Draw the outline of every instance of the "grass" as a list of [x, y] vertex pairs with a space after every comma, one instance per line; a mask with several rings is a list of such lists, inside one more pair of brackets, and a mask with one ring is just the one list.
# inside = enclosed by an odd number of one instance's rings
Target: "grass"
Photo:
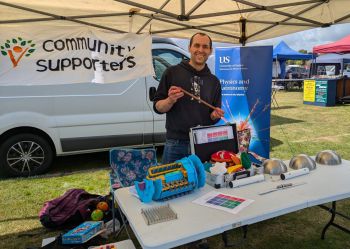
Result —
[[[108, 194], [109, 189], [108, 176], [108, 152], [88, 155], [60, 158], [56, 160], [54, 168], [45, 176], [27, 178], [5, 179], [0, 180], [0, 248], [13, 249], [40, 246], [43, 238], [56, 236], [63, 231], [55, 230], [49, 230], [42, 227], [38, 219], [38, 213], [44, 202], [62, 195], [67, 190], [73, 188], [83, 188], [89, 192], [104, 195]], [[319, 107], [302, 104], [302, 92], [288, 92], [280, 91], [276, 95], [280, 108], [273, 108], [271, 112], [271, 157], [289, 159], [294, 155], [301, 153], [313, 155], [322, 150], [329, 149], [337, 151], [344, 159], [350, 159], [350, 127], [348, 121], [350, 117], [350, 106], [342, 105], [331, 107]], [[242, 240], [242, 230], [236, 229], [228, 232], [229, 239], [238, 244], [235, 248], [247, 249], [252, 248], [266, 249], [283, 248], [287, 249], [298, 248], [333, 248], [337, 249], [350, 248], [350, 235], [332, 227], [326, 232], [326, 240], [321, 240], [320, 236], [322, 229], [331, 216], [325, 211], [317, 207], [313, 207], [249, 226], [247, 240]], [[225, 248], [220, 235], [207, 238], [212, 248]], [[338, 211], [350, 216], [350, 200], [338, 201]], [[350, 227], [349, 221], [345, 222], [342, 218], [337, 217], [336, 221], [345, 226]], [[138, 246], [138, 241], [134, 237], [133, 242]], [[112, 237], [107, 241], [111, 242], [116, 239]], [[125, 239], [127, 235], [123, 234], [121, 239]], [[186, 248], [186, 245], [178, 248]]]
[[278, 102], [281, 108], [273, 108], [271, 114], [271, 157], [289, 159], [294, 155], [304, 153], [310, 155], [314, 155], [322, 150], [329, 149], [337, 151], [343, 158], [350, 158], [350, 129], [348, 121], [350, 118], [350, 106], [342, 105], [331, 107], [321, 107], [310, 105], [304, 105], [302, 102], [303, 92], [287, 92], [281, 91], [277, 93]]

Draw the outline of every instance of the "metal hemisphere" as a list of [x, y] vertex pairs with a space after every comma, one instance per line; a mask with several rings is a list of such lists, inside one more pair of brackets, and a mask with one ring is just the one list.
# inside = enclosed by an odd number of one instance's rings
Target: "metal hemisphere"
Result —
[[300, 154], [296, 156], [295, 156], [290, 160], [289, 167], [296, 170], [299, 169], [304, 168], [308, 168], [310, 171], [315, 169], [316, 167], [316, 162], [309, 156], [305, 154]]
[[325, 165], [338, 165], [342, 163], [341, 157], [334, 151], [330, 150], [325, 150], [320, 152], [316, 155], [316, 159], [315, 159], [317, 163]]
[[279, 175], [283, 173], [287, 172], [287, 167], [283, 161], [279, 159], [277, 159], [271, 158], [273, 159], [268, 159], [263, 162], [264, 172], [266, 174], [275, 175]]

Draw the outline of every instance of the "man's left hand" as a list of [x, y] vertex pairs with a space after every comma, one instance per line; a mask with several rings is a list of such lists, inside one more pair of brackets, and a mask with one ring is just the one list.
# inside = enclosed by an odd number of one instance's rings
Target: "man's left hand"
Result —
[[210, 118], [213, 120], [219, 119], [220, 118], [224, 116], [224, 112], [221, 108], [217, 107], [216, 107], [214, 111], [210, 114]]

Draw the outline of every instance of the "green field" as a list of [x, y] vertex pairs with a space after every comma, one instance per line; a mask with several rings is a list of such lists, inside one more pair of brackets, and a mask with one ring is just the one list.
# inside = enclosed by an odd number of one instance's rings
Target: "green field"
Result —
[[[27, 178], [5, 179], [0, 180], [0, 249], [14, 249], [32, 247], [39, 247], [43, 238], [59, 235], [63, 231], [57, 230], [48, 230], [42, 227], [38, 219], [38, 213], [44, 202], [62, 195], [67, 190], [73, 188], [82, 188], [89, 192], [104, 195], [108, 194], [109, 189], [108, 176], [108, 152], [96, 154], [62, 158], [58, 158], [53, 169], [45, 176]], [[350, 105], [341, 105], [333, 107], [319, 107], [302, 104], [302, 92], [290, 92], [280, 91], [276, 95], [280, 108], [273, 108], [271, 112], [271, 157], [285, 159], [289, 159], [294, 155], [301, 153], [313, 155], [320, 151], [327, 149], [335, 150], [345, 159], [350, 159]], [[331, 227], [326, 234], [326, 240], [321, 240], [320, 236], [322, 229], [331, 216], [319, 207], [313, 207], [249, 226], [247, 239], [242, 240], [242, 230], [236, 229], [228, 232], [230, 240], [238, 244], [233, 248], [245, 248], [270, 249], [281, 248], [285, 249], [304, 248], [340, 248], [350, 248], [350, 235]], [[215, 249], [225, 248], [220, 235], [208, 238], [209, 245]], [[338, 210], [350, 217], [350, 200], [338, 201]], [[350, 229], [350, 222], [338, 217], [336, 221]], [[138, 246], [137, 239], [133, 238], [134, 244]], [[113, 242], [116, 238], [111, 237], [108, 241]], [[120, 239], [125, 239], [127, 235], [123, 234]]]

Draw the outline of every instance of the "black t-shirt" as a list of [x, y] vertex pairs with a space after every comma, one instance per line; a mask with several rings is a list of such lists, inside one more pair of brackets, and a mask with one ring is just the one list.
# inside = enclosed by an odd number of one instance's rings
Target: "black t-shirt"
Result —
[[[168, 98], [168, 91], [171, 86], [178, 86], [199, 97], [203, 100], [216, 107], [221, 107], [221, 86], [217, 77], [210, 72], [209, 68], [206, 65], [201, 71], [197, 71], [190, 65], [188, 61], [183, 61], [179, 64], [168, 68], [163, 75], [155, 95], [153, 109], [154, 107], [155, 112], [161, 114], [155, 107], [157, 101]], [[205, 105], [186, 95], [184, 97], [180, 98], [166, 114], [166, 137], [169, 139], [189, 139], [189, 129], [196, 126], [213, 125], [219, 120], [212, 121], [209, 114], [214, 111]]]

